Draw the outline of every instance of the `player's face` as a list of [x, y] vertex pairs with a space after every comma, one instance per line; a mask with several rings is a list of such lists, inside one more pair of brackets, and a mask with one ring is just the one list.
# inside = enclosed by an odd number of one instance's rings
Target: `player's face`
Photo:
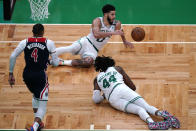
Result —
[[109, 23], [112, 24], [115, 19], [116, 15], [115, 17], [115, 11], [110, 11], [108, 14], [107, 18]]

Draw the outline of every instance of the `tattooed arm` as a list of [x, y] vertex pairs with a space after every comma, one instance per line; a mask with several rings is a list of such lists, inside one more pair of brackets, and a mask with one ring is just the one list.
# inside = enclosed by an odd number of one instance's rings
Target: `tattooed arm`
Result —
[[116, 66], [115, 69], [124, 76], [123, 77], [123, 78], [126, 85], [130, 88], [135, 91], [136, 89], [136, 87], [130, 78], [125, 72], [122, 67], [118, 66]]

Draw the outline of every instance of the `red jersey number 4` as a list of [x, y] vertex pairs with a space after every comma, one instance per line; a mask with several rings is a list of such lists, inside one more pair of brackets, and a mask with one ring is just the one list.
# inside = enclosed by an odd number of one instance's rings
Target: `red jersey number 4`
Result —
[[34, 60], [34, 62], [37, 62], [38, 54], [38, 50], [39, 49], [35, 48], [32, 53], [31, 56]]

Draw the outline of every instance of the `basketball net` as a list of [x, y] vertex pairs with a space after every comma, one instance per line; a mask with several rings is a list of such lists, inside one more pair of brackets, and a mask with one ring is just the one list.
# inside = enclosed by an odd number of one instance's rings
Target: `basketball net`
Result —
[[30, 4], [31, 10], [31, 17], [34, 21], [38, 21], [42, 20], [46, 18], [48, 18], [49, 13], [48, 10], [48, 6], [51, 0], [28, 0]]

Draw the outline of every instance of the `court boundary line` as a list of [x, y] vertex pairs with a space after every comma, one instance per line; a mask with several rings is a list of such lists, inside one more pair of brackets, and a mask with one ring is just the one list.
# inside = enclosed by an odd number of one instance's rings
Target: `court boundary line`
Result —
[[[142, 42], [137, 42], [131, 41], [131, 43], [136, 44], [195, 44], [196, 42], [179, 42], [181, 41], [177, 42], [178, 41], [170, 42], [158, 42], [154, 41], [150, 42], [151, 41], [144, 42], [146, 41]], [[76, 41], [54, 41], [56, 45], [57, 44], [70, 44]], [[10, 43], [18, 43], [21, 41], [0, 41], [1, 44]], [[108, 42], [106, 43], [115, 44], [123, 44], [123, 42], [117, 42], [113, 41], [115, 42]]]
[[[42, 129], [42, 131], [105, 131], [108, 129], [92, 129], [94, 130], [86, 129]], [[136, 131], [133, 129], [130, 130], [126, 129], [110, 129], [107, 131]], [[0, 131], [11, 131], [9, 130], [14, 131], [20, 131], [18, 130], [22, 131], [20, 130], [25, 131], [27, 130], [25, 129], [0, 129]], [[139, 131], [146, 131], [144, 130], [136, 130]]]
[[[196, 26], [196, 24], [120, 24], [123, 25], [130, 25], [137, 26], [135, 25], [144, 26]], [[28, 26], [33, 25], [37, 23], [35, 23], [0, 23], [0, 25], [30, 25]], [[83, 25], [93, 25], [91, 24], [50, 24], [46, 23], [48, 24], [42, 24], [45, 25], [52, 25], [56, 26], [61, 25], [70, 25], [74, 26]]]

